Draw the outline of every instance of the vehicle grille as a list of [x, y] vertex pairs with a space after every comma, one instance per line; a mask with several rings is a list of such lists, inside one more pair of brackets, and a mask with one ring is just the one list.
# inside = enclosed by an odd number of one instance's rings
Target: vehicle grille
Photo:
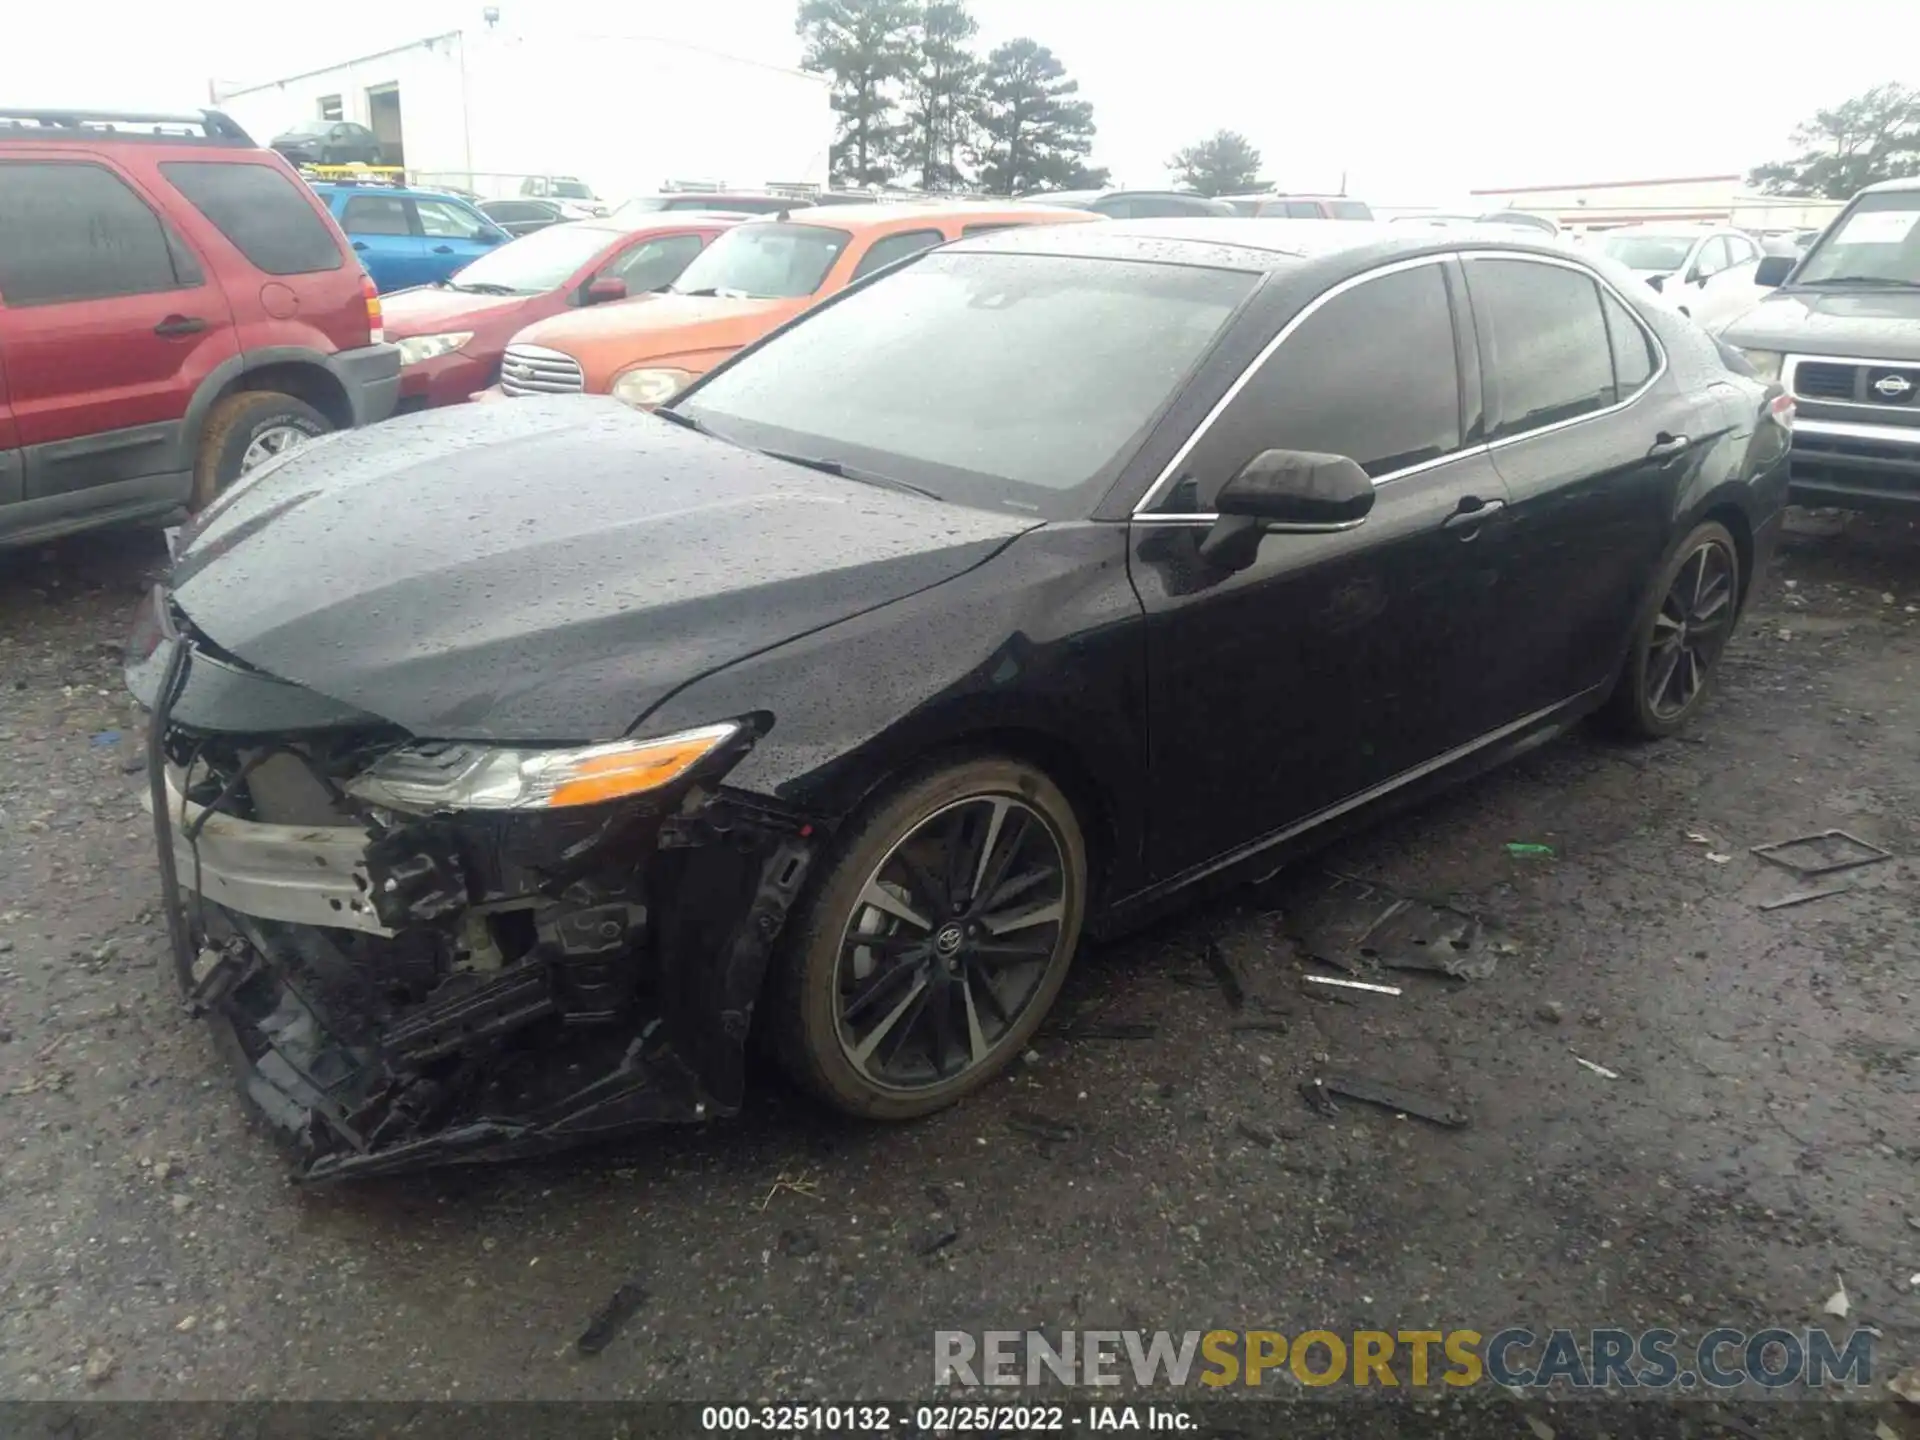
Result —
[[501, 388], [507, 396], [520, 396], [534, 394], [579, 393], [585, 389], [583, 369], [574, 358], [562, 352], [534, 345], [511, 345], [505, 350], [501, 372]]
[[1920, 365], [1866, 365], [1828, 361], [1800, 360], [1795, 363], [1791, 387], [1796, 396], [1808, 400], [1838, 402], [1867, 407], [1906, 410], [1920, 409]]

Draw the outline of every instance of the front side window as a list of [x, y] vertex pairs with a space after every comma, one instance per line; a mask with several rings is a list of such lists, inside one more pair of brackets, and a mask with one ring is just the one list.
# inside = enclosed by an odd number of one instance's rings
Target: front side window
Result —
[[1896, 191], [1863, 195], [1818, 239], [1792, 278], [1794, 286], [1815, 285], [1920, 288], [1920, 191]]
[[347, 200], [342, 216], [342, 228], [349, 234], [392, 236], [406, 236], [413, 233], [407, 210], [407, 203], [397, 197], [389, 195], [354, 195]]
[[1488, 438], [1496, 440], [1592, 413], [1614, 403], [1614, 364], [1598, 286], [1587, 271], [1520, 259], [1480, 258], [1466, 262], [1470, 290], [1497, 388], [1500, 421]]
[[451, 202], [422, 199], [415, 202], [422, 232], [427, 237], [469, 240], [476, 240], [482, 235], [490, 232], [491, 227], [483, 217]]
[[728, 295], [756, 298], [799, 298], [816, 292], [853, 237], [847, 231], [809, 224], [776, 222], [743, 224], [720, 236], [689, 265], [674, 286], [676, 293]]
[[851, 279], [857, 280], [899, 260], [928, 248], [944, 243], [946, 237], [937, 229], [921, 229], [881, 237], [873, 241], [854, 269]]
[[1717, 236], [1708, 240], [1701, 248], [1695, 263], [1693, 272], [1696, 278], [1706, 279], [1725, 270], [1730, 262], [1726, 239]]
[[816, 311], [713, 376], [672, 407], [738, 443], [826, 460], [926, 489], [947, 500], [1059, 519], [1085, 516], [1259, 279], [1243, 271], [1091, 258], [940, 251]]
[[1273, 353], [1196, 447], [1189, 476], [1176, 485], [1158, 508], [1186, 515], [1206, 509], [1202, 479], [1217, 483], [1269, 448], [1346, 455], [1376, 478], [1448, 455], [1462, 446], [1460, 390], [1455, 335], [1445, 281], [1439, 264], [1425, 264], [1368, 279], [1334, 295], [1310, 313]]
[[333, 233], [295, 182], [274, 166], [243, 162], [195, 162], [173, 161], [160, 163], [161, 174], [257, 268], [275, 276], [339, 270], [344, 262]]
[[630, 295], [637, 295], [662, 288], [674, 280], [703, 248], [703, 238], [697, 233], [654, 238], [631, 247], [613, 260], [601, 274], [624, 281]]
[[0, 162], [0, 301], [12, 307], [167, 291], [202, 282], [190, 257], [169, 235], [158, 217], [130, 187], [105, 167], [89, 163]]

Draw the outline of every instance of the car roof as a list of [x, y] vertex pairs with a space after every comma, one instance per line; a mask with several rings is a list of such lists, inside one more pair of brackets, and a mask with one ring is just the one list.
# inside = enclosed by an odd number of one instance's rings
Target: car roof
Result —
[[567, 228], [598, 231], [614, 237], [638, 235], [656, 231], [671, 231], [705, 227], [728, 228], [749, 217], [736, 213], [693, 211], [653, 212], [648, 219], [632, 222], [614, 222], [611, 216], [572, 221], [545, 228], [554, 229]]
[[[1085, 211], [1018, 200], [988, 205], [975, 200], [925, 203], [880, 203], [824, 207], [810, 206], [798, 208], [788, 216], [788, 223], [856, 231], [905, 230], [921, 224], [958, 218], [978, 223], [1033, 218], [1084, 221], [1096, 220]], [[778, 215], [751, 216], [744, 224], [779, 223]]]
[[1860, 195], [1874, 193], [1899, 192], [1920, 190], [1920, 175], [1885, 180], [1865, 187], [1855, 194]]
[[1591, 259], [1575, 248], [1537, 231], [1538, 239], [1513, 226], [1493, 226], [1412, 232], [1383, 222], [1232, 217], [1114, 220], [1089, 225], [1036, 227], [967, 238], [945, 248], [954, 252], [1012, 252], [1206, 266], [1272, 273], [1325, 261], [1330, 269], [1366, 270], [1399, 259], [1466, 248], [1531, 253], [1592, 266]]
[[371, 195], [386, 195], [407, 198], [442, 200], [462, 205], [470, 205], [474, 203], [448, 192], [372, 183], [367, 184], [327, 181], [312, 181], [311, 186], [316, 192], [329, 194], [337, 192], [363, 193]]
[[1701, 236], [1727, 232], [1733, 227], [1700, 223], [1681, 223], [1665, 224], [1657, 222], [1641, 222], [1633, 224], [1610, 227], [1601, 233], [1602, 237], [1620, 233], [1633, 233], [1646, 235]]

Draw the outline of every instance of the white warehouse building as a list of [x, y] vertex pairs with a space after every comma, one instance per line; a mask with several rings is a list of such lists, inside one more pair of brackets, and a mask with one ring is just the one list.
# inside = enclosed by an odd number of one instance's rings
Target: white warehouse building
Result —
[[526, 177], [564, 175], [585, 180], [601, 197], [614, 200], [672, 185], [826, 186], [834, 120], [826, 78], [652, 37], [548, 32], [517, 33], [485, 27], [447, 32], [348, 62], [261, 84], [216, 88], [213, 99], [262, 144], [297, 126], [323, 120], [357, 122], [380, 137], [383, 163], [403, 165], [414, 184], [468, 189], [490, 199], [519, 192]]

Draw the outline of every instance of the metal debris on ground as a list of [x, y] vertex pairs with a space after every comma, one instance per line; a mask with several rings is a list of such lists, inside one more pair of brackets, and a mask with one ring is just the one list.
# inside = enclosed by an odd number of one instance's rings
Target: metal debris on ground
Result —
[[1207, 940], [1204, 952], [1204, 957], [1230, 1007], [1236, 1010], [1243, 1008], [1252, 992], [1244, 971], [1237, 960], [1227, 954], [1217, 941]]
[[1331, 876], [1332, 883], [1289, 912], [1286, 925], [1307, 956], [1355, 975], [1367, 966], [1433, 972], [1464, 980], [1485, 979], [1492, 974], [1505, 941], [1476, 917], [1454, 907], [1408, 898], [1378, 885], [1344, 876]]
[[643, 1288], [633, 1281], [619, 1286], [604, 1307], [597, 1313], [576, 1342], [576, 1348], [582, 1355], [595, 1356], [605, 1350], [622, 1327], [636, 1314], [647, 1297]]
[[1319, 1079], [1311, 1079], [1300, 1083], [1299, 1091], [1309, 1107], [1322, 1116], [1330, 1117], [1338, 1113], [1338, 1107]]
[[1542, 844], [1525, 842], [1508, 842], [1504, 848], [1509, 855], [1520, 857], [1539, 857], [1552, 858], [1555, 854], [1554, 847]]
[[1236, 1130], [1238, 1134], [1263, 1148], [1270, 1148], [1277, 1143], [1277, 1137], [1274, 1132], [1247, 1120], [1241, 1119], [1236, 1124]]
[[1352, 980], [1336, 977], [1321, 976], [1310, 974], [1302, 977], [1307, 983], [1399, 997], [1403, 992], [1401, 987]]
[[1382, 1107], [1403, 1115], [1410, 1115], [1448, 1129], [1465, 1128], [1470, 1117], [1439, 1099], [1358, 1076], [1328, 1075], [1319, 1082], [1323, 1091]]
[[1751, 853], [1760, 858], [1809, 878], [1882, 862], [1893, 858], [1891, 852], [1840, 829], [1830, 829], [1753, 847]]
[[1774, 900], [1760, 903], [1757, 908], [1762, 911], [1770, 911], [1795, 906], [1846, 893], [1852, 888], [1848, 885], [1842, 884], [1823, 888], [1796, 892]]
[[1607, 1080], [1617, 1080], [1621, 1078], [1619, 1073], [1573, 1053], [1569, 1052], [1579, 1065]]
[[1051, 1142], [1065, 1142], [1079, 1137], [1079, 1127], [1071, 1122], [1060, 1121], [1031, 1110], [1019, 1110], [1012, 1113], [1007, 1120], [1008, 1127], [1018, 1132]]
[[1836, 1275], [1836, 1291], [1827, 1299], [1822, 1308], [1824, 1313], [1844, 1318], [1848, 1315], [1851, 1305], [1841, 1276]]
[[916, 1254], [923, 1257], [931, 1256], [955, 1243], [958, 1238], [957, 1228], [947, 1226], [932, 1229], [921, 1233], [916, 1239], [913, 1247]]

